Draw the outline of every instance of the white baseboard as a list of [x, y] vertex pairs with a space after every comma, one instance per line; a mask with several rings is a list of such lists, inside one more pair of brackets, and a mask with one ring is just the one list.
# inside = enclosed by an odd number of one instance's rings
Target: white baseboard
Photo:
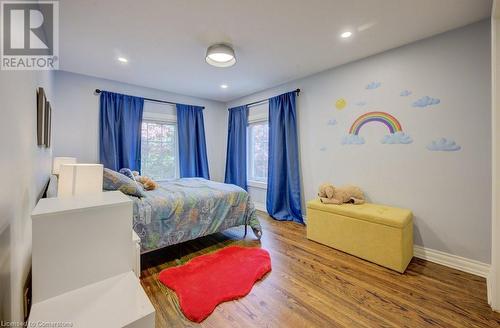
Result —
[[425, 260], [439, 264], [462, 271], [486, 278], [488, 278], [489, 273], [490, 269], [490, 264], [483, 263], [478, 261], [454, 255], [440, 251], [427, 248], [421, 246], [415, 245], [414, 248], [414, 256]]
[[[417, 245], [414, 245], [414, 256], [425, 260], [446, 266], [455, 269], [482, 277], [488, 278], [490, 270], [490, 264], [483, 263], [478, 261], [439, 251]], [[257, 210], [267, 213], [266, 204], [254, 202], [254, 205]], [[308, 219], [304, 216], [304, 222]]]
[[266, 205], [263, 203], [254, 202], [255, 208], [257, 210], [267, 213]]

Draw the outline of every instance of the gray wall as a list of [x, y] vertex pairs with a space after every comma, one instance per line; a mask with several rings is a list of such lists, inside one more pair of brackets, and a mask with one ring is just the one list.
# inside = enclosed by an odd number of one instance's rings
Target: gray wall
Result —
[[[490, 28], [489, 19], [481, 22], [427, 39], [243, 98], [229, 103], [228, 108], [299, 88], [303, 90], [298, 99], [299, 132], [304, 200], [315, 198], [320, 183], [330, 181], [339, 185], [348, 183], [362, 186], [370, 201], [413, 209], [415, 217], [415, 244], [476, 260], [489, 263], [491, 250], [491, 191]], [[365, 139], [365, 145], [342, 145], [341, 141], [356, 118], [369, 111], [383, 111], [394, 115], [401, 123], [405, 132], [412, 137], [414, 143], [390, 145], [379, 143], [383, 136], [389, 133], [382, 124], [366, 124], [359, 134]], [[428, 151], [425, 146], [439, 137], [452, 138], [462, 147], [460, 151], [450, 152]], [[412, 103], [424, 96], [439, 98], [440, 104], [424, 107], [413, 107]], [[334, 105], [341, 97], [347, 101], [346, 107], [340, 110]], [[373, 81], [382, 83], [379, 88], [368, 90], [364, 87]], [[413, 93], [405, 97], [399, 94], [405, 89]], [[329, 125], [328, 120], [336, 120], [336, 125]]]
[[227, 127], [226, 109], [223, 103], [186, 96], [176, 94], [154, 89], [127, 84], [58, 70], [55, 75], [56, 105], [57, 114], [54, 121], [54, 156], [67, 156], [76, 157], [79, 162], [95, 163], [99, 161], [99, 97], [93, 94], [95, 89], [100, 89], [133, 95], [158, 99], [163, 99], [174, 102], [205, 106], [204, 117], [210, 174], [213, 180], [220, 181], [224, 179], [225, 156]]
[[3, 151], [0, 161], [0, 168], [3, 188], [0, 189], [0, 320], [8, 320], [19, 321], [23, 319], [23, 287], [31, 265], [31, 212], [48, 179], [51, 166], [51, 149], [41, 148], [36, 145], [36, 88], [40, 86], [45, 88], [49, 101], [54, 101], [52, 86], [53, 72], [7, 71], [0, 71], [0, 112], [3, 116], [0, 120], [0, 137]]

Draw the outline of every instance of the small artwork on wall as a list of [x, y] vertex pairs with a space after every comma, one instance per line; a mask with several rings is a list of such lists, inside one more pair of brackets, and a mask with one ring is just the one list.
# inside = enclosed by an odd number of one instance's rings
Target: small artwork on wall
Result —
[[336, 125], [337, 124], [337, 120], [335, 118], [331, 118], [333, 119], [328, 120], [327, 125], [332, 126]]
[[433, 151], [443, 151], [448, 152], [453, 151], [457, 151], [461, 150], [461, 146], [456, 143], [453, 139], [443, 137], [436, 140], [431, 141], [426, 147], [428, 150]]
[[343, 98], [338, 99], [335, 103], [335, 106], [337, 110], [342, 110], [346, 107], [347, 103], [347, 101]]
[[342, 144], [346, 145], [350, 144], [355, 145], [361, 145], [365, 143], [364, 137], [359, 136], [360, 129], [365, 125], [372, 122], [384, 124], [389, 130], [389, 134], [384, 136], [381, 140], [381, 143], [386, 144], [409, 144], [413, 142], [413, 140], [409, 135], [404, 132], [400, 123], [395, 117], [388, 113], [384, 112], [369, 112], [358, 117], [352, 125], [347, 136], [344, 136], [342, 140]]
[[380, 87], [382, 83], [377, 81], [373, 81], [371, 82], [365, 86], [366, 91], [367, 90], [371, 90], [376, 89]]
[[51, 132], [51, 121], [52, 111], [50, 103], [47, 100], [45, 108], [44, 123], [44, 143], [45, 147], [50, 148]]
[[43, 146], [44, 144], [44, 119], [45, 107], [47, 100], [45, 94], [44, 89], [40, 87], [40, 88], [37, 89], [37, 121], [37, 145], [39, 146]]
[[437, 105], [440, 103], [440, 99], [427, 96], [425, 96], [413, 102], [412, 106], [414, 107], [418, 107], [423, 108], [430, 106]]
[[52, 111], [50, 103], [47, 99], [44, 89], [41, 87], [37, 89], [37, 114], [37, 145], [40, 146], [50, 147], [51, 131], [51, 127]]

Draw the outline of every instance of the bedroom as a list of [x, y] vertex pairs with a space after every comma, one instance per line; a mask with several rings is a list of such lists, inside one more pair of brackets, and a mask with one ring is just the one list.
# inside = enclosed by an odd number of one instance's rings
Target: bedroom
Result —
[[495, 327], [500, 325], [500, 238], [498, 133], [500, 126], [498, 96], [499, 7], [495, 0], [400, 1], [212, 1], [75, 1], [2, 1], [0, 93], [3, 185], [0, 200], [0, 325], [49, 324], [78, 327], [178, 327], [199, 325], [209, 327], [367, 327], [390, 326]]

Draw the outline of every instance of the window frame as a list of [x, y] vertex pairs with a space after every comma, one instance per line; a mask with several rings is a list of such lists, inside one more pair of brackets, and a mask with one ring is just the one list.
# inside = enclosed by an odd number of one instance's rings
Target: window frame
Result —
[[[178, 132], [178, 128], [177, 119], [176, 115], [162, 113], [150, 112], [143, 112], [142, 123], [155, 123], [159, 124], [168, 125], [175, 125], [175, 146], [174, 150], [175, 154], [175, 173], [173, 179], [159, 179], [154, 181], [162, 182], [175, 180], [180, 178], [179, 148]], [[141, 150], [141, 171], [142, 169], [142, 152]], [[142, 147], [142, 135], [141, 137], [141, 149]], [[141, 125], [141, 134], [142, 132], [142, 124]]]
[[269, 122], [267, 116], [260, 116], [248, 121], [247, 132], [247, 146], [246, 144], [247, 152], [247, 185], [251, 187], [259, 188], [263, 189], [267, 189], [267, 184], [268, 182], [266, 177], [265, 181], [253, 180], [251, 174], [253, 167], [254, 163], [252, 153], [253, 155], [253, 142], [252, 138], [251, 127], [257, 125], [267, 124], [269, 130]]

